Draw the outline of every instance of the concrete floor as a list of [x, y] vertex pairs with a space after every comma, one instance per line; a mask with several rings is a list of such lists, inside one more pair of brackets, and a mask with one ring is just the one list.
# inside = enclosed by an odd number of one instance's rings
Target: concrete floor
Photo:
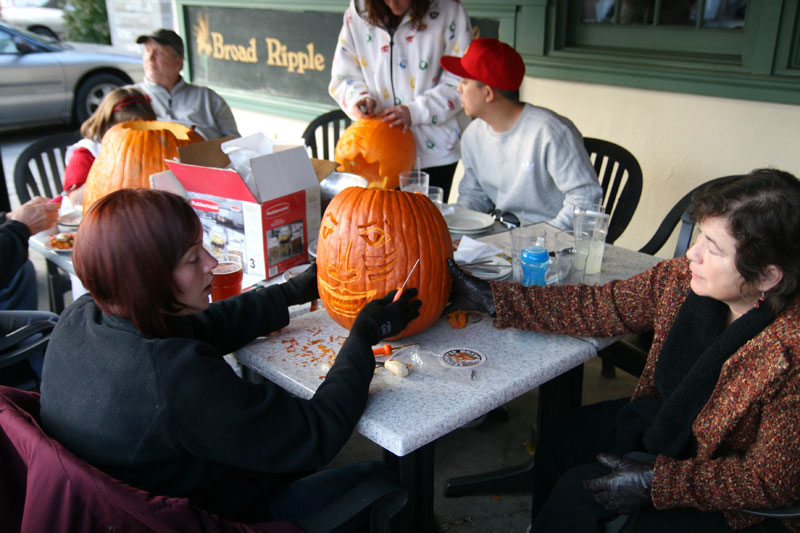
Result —
[[[508, 421], [489, 417], [476, 427], [459, 429], [437, 441], [435, 451], [434, 511], [437, 530], [454, 533], [479, 532], [524, 532], [530, 523], [531, 494], [473, 496], [447, 499], [443, 495], [445, 482], [448, 478], [490, 471], [526, 463], [533, 452], [531, 437], [537, 404], [537, 391], [533, 390], [506, 404]], [[595, 359], [585, 365], [583, 394], [584, 404], [630, 395], [636, 382], [634, 378], [618, 370], [616, 378], [608, 379], [600, 376], [600, 361]], [[13, 167], [17, 157], [26, 145], [40, 136], [65, 131], [51, 128], [0, 135], [0, 150], [12, 207], [19, 205], [13, 183]], [[383, 452], [379, 447], [355, 433], [333, 462], [333, 466], [371, 459], [380, 460]], [[39, 293], [39, 309], [48, 309], [44, 258], [36, 252], [31, 252], [30, 256], [37, 270]]]
[[[435, 445], [434, 512], [437, 531], [456, 533], [479, 532], [525, 532], [530, 522], [531, 494], [471, 496], [451, 498], [443, 497], [445, 483], [448, 478], [486, 472], [518, 465], [529, 461], [534, 449], [531, 442], [531, 433], [535, 419], [538, 391], [533, 390], [506, 404], [509, 420], [503, 421], [488, 417], [477, 427], [459, 429], [440, 439]], [[587, 404], [631, 395], [636, 382], [635, 378], [621, 371], [612, 379], [601, 377], [600, 372], [600, 360], [596, 358], [584, 365], [583, 403]], [[333, 461], [332, 466], [370, 459], [381, 460], [382, 450], [377, 446], [356, 433]]]

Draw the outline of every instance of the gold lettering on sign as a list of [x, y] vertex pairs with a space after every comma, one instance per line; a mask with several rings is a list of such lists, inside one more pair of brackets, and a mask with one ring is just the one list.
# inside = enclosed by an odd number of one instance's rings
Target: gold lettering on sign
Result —
[[314, 43], [308, 43], [305, 50], [297, 51], [288, 51], [287, 46], [281, 43], [277, 38], [265, 38], [267, 46], [267, 64], [273, 66], [284, 67], [290, 72], [296, 72], [299, 74], [304, 74], [306, 70], [324, 71], [325, 67], [325, 60], [323, 55], [319, 53], [315, 53], [314, 47]]
[[210, 41], [210, 32], [209, 15], [207, 12], [201, 13], [198, 12], [196, 19], [197, 23], [193, 27], [195, 38], [195, 43], [198, 55], [212, 56], [212, 47]]
[[248, 41], [249, 46], [230, 44], [225, 44], [223, 34], [216, 32], [211, 32], [213, 48], [212, 58], [230, 61], [253, 63], [258, 62], [256, 47], [256, 39], [252, 38]]

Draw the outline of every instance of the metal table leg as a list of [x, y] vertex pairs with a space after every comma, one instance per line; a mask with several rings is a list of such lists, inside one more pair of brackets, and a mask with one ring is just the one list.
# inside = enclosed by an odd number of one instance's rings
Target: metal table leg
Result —
[[405, 456], [399, 457], [388, 451], [384, 450], [384, 462], [396, 473], [400, 485], [407, 490], [409, 498], [405, 508], [394, 521], [397, 531], [411, 531], [418, 533], [432, 532], [435, 530], [433, 507], [434, 455], [434, 441]]

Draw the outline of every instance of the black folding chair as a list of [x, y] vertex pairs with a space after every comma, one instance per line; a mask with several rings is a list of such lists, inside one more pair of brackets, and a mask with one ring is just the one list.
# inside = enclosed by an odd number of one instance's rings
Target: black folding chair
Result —
[[643, 185], [642, 170], [636, 158], [626, 149], [612, 142], [600, 139], [585, 137], [584, 146], [592, 161], [594, 168], [603, 191], [603, 204], [605, 212], [611, 215], [606, 242], [612, 244], [624, 231], [632, 218], [638, 204], [641, 194]]
[[[344, 130], [353, 122], [340, 108], [323, 114], [315, 118], [308, 126], [302, 134], [305, 144], [311, 151], [312, 157], [322, 159], [333, 160], [335, 146]], [[319, 150], [318, 140], [321, 141], [322, 149]]]
[[[78, 131], [73, 131], [54, 135], [43, 138], [31, 144], [20, 154], [15, 165], [14, 174], [15, 185], [20, 203], [25, 203], [33, 197], [38, 195], [51, 198], [61, 193], [62, 189], [64, 171], [66, 164], [66, 151], [68, 147], [78, 141], [81, 137]], [[64, 298], [65, 293], [71, 290], [70, 277], [64, 273], [53, 263], [48, 260], [47, 265], [48, 287], [50, 307], [51, 311], [60, 314], [65, 307]]]
[[0, 385], [10, 386], [24, 390], [38, 390], [39, 384], [37, 376], [26, 362], [31, 356], [42, 353], [46, 347], [55, 323], [47, 320], [32, 323], [0, 337]]

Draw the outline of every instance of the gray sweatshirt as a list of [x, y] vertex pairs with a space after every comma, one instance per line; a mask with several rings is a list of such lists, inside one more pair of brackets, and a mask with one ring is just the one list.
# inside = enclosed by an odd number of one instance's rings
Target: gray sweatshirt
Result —
[[572, 229], [573, 206], [601, 201], [602, 190], [583, 144], [581, 135], [571, 121], [547, 109], [526, 104], [517, 122], [510, 130], [498, 134], [482, 119], [473, 120], [463, 135], [461, 143], [463, 164], [465, 173], [459, 187], [458, 205], [481, 212], [487, 212], [494, 208], [511, 212], [522, 218], [524, 212], [524, 225], [543, 222], [562, 229]]

